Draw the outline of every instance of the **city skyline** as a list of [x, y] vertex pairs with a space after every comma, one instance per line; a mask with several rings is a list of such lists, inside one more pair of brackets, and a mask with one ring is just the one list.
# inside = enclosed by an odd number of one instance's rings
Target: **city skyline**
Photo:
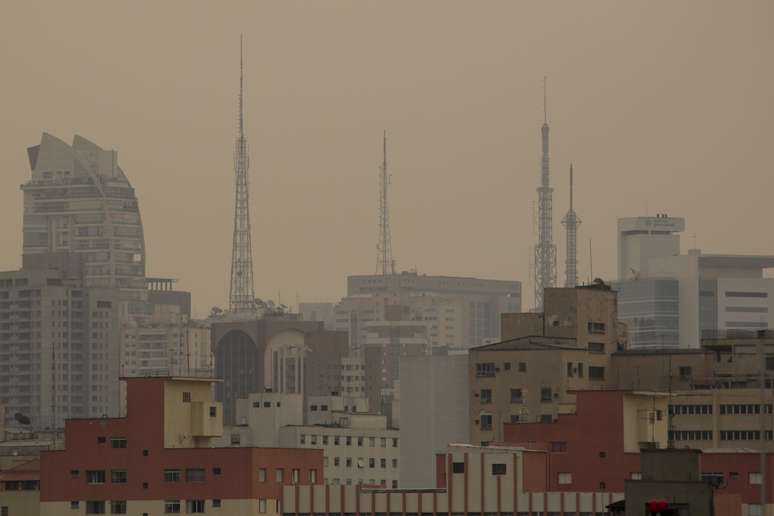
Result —
[[[683, 246], [718, 252], [771, 253], [774, 248], [761, 213], [768, 187], [766, 144], [773, 134], [771, 94], [774, 77], [764, 64], [772, 58], [771, 6], [762, 2], [703, 10], [680, 4], [669, 21], [645, 9], [599, 2], [558, 12], [535, 5], [520, 7], [502, 3], [483, 10], [455, 3], [445, 11], [449, 19], [436, 20], [430, 7], [412, 9], [408, 21], [399, 7], [313, 7], [315, 24], [300, 20], [306, 40], [282, 34], [262, 13], [287, 21], [301, 11], [274, 3], [247, 9], [246, 22], [234, 23], [238, 13], [192, 12], [174, 40], [165, 39], [164, 27], [176, 10], [165, 6], [151, 22], [120, 7], [90, 10], [105, 23], [87, 27], [78, 8], [54, 6], [47, 8], [19, 7], [19, 23], [1, 32], [9, 78], [7, 97], [19, 99], [0, 123], [0, 164], [5, 172], [0, 195], [0, 269], [21, 266], [22, 198], [18, 189], [28, 175], [26, 148], [35, 144], [44, 130], [67, 140], [76, 133], [93, 136], [105, 149], [115, 149], [136, 188], [145, 225], [148, 275], [179, 277], [181, 287], [194, 292], [196, 316], [205, 316], [211, 305], [227, 306], [233, 177], [230, 172], [234, 113], [234, 45], [242, 29], [246, 34], [245, 60], [251, 77], [246, 93], [251, 147], [251, 186], [256, 296], [275, 299], [280, 288], [284, 302], [334, 300], [344, 295], [346, 275], [372, 272], [375, 253], [375, 210], [382, 129], [386, 127], [391, 138], [391, 223], [398, 270], [418, 268], [419, 272], [519, 280], [529, 290], [533, 197], [538, 170], [543, 74], [551, 78], [552, 161], [556, 172], [566, 170], [571, 160], [584, 172], [575, 187], [584, 221], [579, 248], [579, 281], [588, 279], [588, 237], [594, 241], [594, 277], [615, 278], [615, 219], [664, 212], [688, 219]], [[566, 183], [557, 179], [554, 205], [558, 214], [566, 211]], [[402, 24], [403, 38], [397, 42], [382, 16]], [[560, 238], [557, 260], [562, 277], [565, 250]], [[9, 53], [21, 44], [29, 57], [22, 60]], [[84, 33], [74, 36], [62, 19], [78, 25]], [[143, 42], [129, 37], [124, 31], [144, 34]], [[599, 32], [578, 42], [578, 33]], [[616, 25], [603, 17], [615, 10]], [[199, 34], [209, 21], [215, 30]], [[562, 230], [555, 216], [553, 232]], [[432, 53], [450, 45], [442, 56]]]

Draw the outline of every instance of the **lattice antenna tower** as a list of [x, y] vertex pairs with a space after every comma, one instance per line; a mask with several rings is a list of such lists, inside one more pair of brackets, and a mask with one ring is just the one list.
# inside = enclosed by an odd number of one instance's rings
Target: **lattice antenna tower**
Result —
[[238, 106], [237, 134], [234, 149], [235, 195], [235, 204], [231, 272], [230, 285], [229, 308], [232, 313], [239, 314], [254, 313], [256, 309], [253, 276], [253, 270], [248, 179], [249, 159], [244, 120], [244, 93], [243, 38], [240, 34], [240, 72]]
[[549, 150], [549, 126], [547, 120], [547, 97], [546, 78], [544, 78], [544, 122], [541, 128], [542, 154], [540, 185], [537, 190], [538, 196], [538, 242], [535, 248], [534, 268], [535, 272], [535, 290], [534, 295], [536, 311], [542, 311], [543, 303], [544, 289], [556, 286], [556, 247], [553, 242], [552, 229], [552, 197], [553, 189], [550, 185]]
[[570, 188], [569, 189], [569, 209], [562, 222], [566, 230], [566, 240], [565, 287], [573, 288], [577, 286], [578, 277], [577, 268], [578, 261], [577, 258], [577, 241], [578, 227], [581, 221], [574, 210], [573, 203], [573, 166], [571, 162], [569, 173]]
[[390, 176], [388, 172], [387, 159], [387, 139], [385, 130], [383, 137], [383, 160], [379, 172], [379, 197], [378, 204], [379, 212], [378, 216], [379, 234], [377, 245], [377, 260], [376, 273], [384, 275], [395, 274], [395, 264], [392, 256], [390, 224], [389, 219], [388, 190], [390, 182]]

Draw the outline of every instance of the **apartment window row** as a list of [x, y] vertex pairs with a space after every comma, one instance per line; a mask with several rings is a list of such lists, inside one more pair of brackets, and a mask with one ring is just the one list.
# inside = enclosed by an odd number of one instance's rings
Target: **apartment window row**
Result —
[[368, 447], [376, 447], [378, 438], [380, 448], [385, 448], [389, 447], [396, 448], [399, 446], [399, 438], [353, 436], [349, 435], [345, 436], [333, 435], [335, 436], [310, 434], [300, 434], [298, 442], [302, 445], [310, 444], [311, 445], [319, 445], [328, 446], [331, 442], [335, 446], [352, 446], [354, 441], [357, 447], [364, 447], [367, 438], [368, 440]]
[[668, 431], [668, 439], [671, 441], [709, 441], [713, 439], [713, 431], [707, 430], [681, 430], [677, 431]]
[[669, 405], [669, 416], [678, 415], [713, 415], [713, 405], [709, 404], [676, 404], [674, 405]]
[[587, 329], [588, 333], [595, 334], [606, 334], [606, 324], [602, 322], [597, 322], [589, 321], [587, 324]]
[[[388, 486], [388, 479], [382, 479], [381, 480], [375, 479], [370, 479], [366, 482], [365, 480], [354, 479], [348, 478], [335, 478], [331, 479], [326, 479], [326, 484], [335, 485], [345, 485], [349, 486], [354, 484], [358, 484], [379, 485], [384, 488]], [[398, 489], [398, 480], [391, 480], [391, 489]]]
[[[359, 457], [356, 461], [351, 457], [345, 457], [343, 462], [347, 468], [353, 467], [353, 462], [360, 469], [365, 467], [365, 464], [368, 463], [370, 468], [376, 468], [376, 458], [369, 458]], [[337, 457], [333, 457], [333, 467], [341, 467], [342, 462], [341, 457], [335, 456]], [[379, 468], [385, 469], [388, 467], [386, 458], [379, 458]], [[393, 458], [391, 461], [391, 465], [393, 469], [398, 469], [398, 459]], [[328, 457], [325, 457], [325, 466], [328, 467]]]
[[[301, 474], [301, 470], [296, 468], [291, 469], [291, 483], [296, 484], [300, 482]], [[258, 468], [258, 482], [267, 482], [268, 478], [268, 468]], [[284, 468], [275, 468], [275, 473], [274, 478], [275, 482], [282, 483], [285, 477], [284, 472]], [[310, 469], [308, 472], [308, 481], [313, 484], [317, 482], [317, 469]]]
[[762, 405], [758, 404], [720, 404], [720, 415], [749, 415], [760, 414], [762, 409], [764, 414], [772, 414], [772, 404], [766, 404]]
[[[252, 403], [253, 408], [271, 408], [273, 404], [269, 401], [267, 401], [261, 402], [257, 401]], [[279, 407], [277, 408], [281, 407], [281, 402], [278, 401], [274, 403], [274, 406]]]
[[[720, 441], [757, 441], [761, 439], [761, 432], [758, 430], [720, 430]], [[765, 440], [771, 441], [774, 433], [770, 430], [766, 430], [763, 434]]]

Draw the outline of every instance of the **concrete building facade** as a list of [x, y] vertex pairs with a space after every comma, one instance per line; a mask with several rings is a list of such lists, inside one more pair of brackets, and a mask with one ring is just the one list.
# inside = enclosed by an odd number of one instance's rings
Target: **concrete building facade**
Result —
[[470, 350], [468, 378], [471, 392], [469, 425], [471, 442], [497, 442], [503, 439], [503, 423], [519, 422], [551, 421], [561, 414], [573, 409], [575, 390], [604, 386], [608, 382], [610, 355], [625, 346], [625, 333], [618, 323], [616, 313], [616, 293], [604, 285], [545, 289], [543, 313], [505, 314], [502, 321], [503, 327], [502, 334], [509, 339]]
[[325, 482], [331, 485], [363, 485], [395, 488], [399, 487], [400, 467], [400, 431], [387, 428], [387, 417], [375, 414], [361, 414], [341, 412], [333, 414], [333, 422], [325, 425], [310, 425], [286, 426], [280, 429], [280, 445], [286, 447], [322, 449], [325, 457]]
[[433, 485], [436, 473], [433, 462], [434, 455], [445, 452], [450, 443], [469, 443], [469, 411], [468, 354], [463, 354], [404, 357], [400, 372], [400, 388], [406, 394], [400, 401], [400, 486], [408, 488], [419, 488]]

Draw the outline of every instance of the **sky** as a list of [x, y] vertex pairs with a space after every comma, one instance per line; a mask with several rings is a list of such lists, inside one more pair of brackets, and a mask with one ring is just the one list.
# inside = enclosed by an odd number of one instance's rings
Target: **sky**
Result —
[[22, 184], [30, 175], [25, 148], [38, 144], [43, 130], [70, 142], [76, 133], [118, 153], [119, 163], [137, 191], [145, 232], [148, 275], [178, 278], [178, 288], [192, 291], [195, 316], [205, 316], [212, 305], [227, 306], [233, 223], [233, 142], [235, 134], [240, 32], [245, 38], [246, 123], [250, 152], [250, 195], [256, 296], [295, 306], [297, 302], [334, 301], [346, 293], [346, 275], [376, 272], [378, 174], [383, 130], [388, 131], [393, 255], [400, 270], [523, 281], [525, 310], [532, 305], [530, 267], [534, 234], [533, 214], [540, 169], [540, 126], [543, 120], [543, 77], [547, 76], [555, 234], [558, 250], [558, 278], [563, 280], [565, 247], [561, 219], [568, 207], [568, 167], [575, 164], [575, 207], [582, 222], [579, 232], [580, 279], [588, 280], [591, 253], [594, 277], [614, 279], [616, 268], [616, 218], [661, 213], [688, 219], [682, 249], [697, 247], [704, 252], [774, 254], [772, 217], [774, 118], [774, 4], [770, 0], [650, 2], [521, 0], [247, 1], [30, 2], [3, 1], [0, 33], [0, 271], [21, 266]]

